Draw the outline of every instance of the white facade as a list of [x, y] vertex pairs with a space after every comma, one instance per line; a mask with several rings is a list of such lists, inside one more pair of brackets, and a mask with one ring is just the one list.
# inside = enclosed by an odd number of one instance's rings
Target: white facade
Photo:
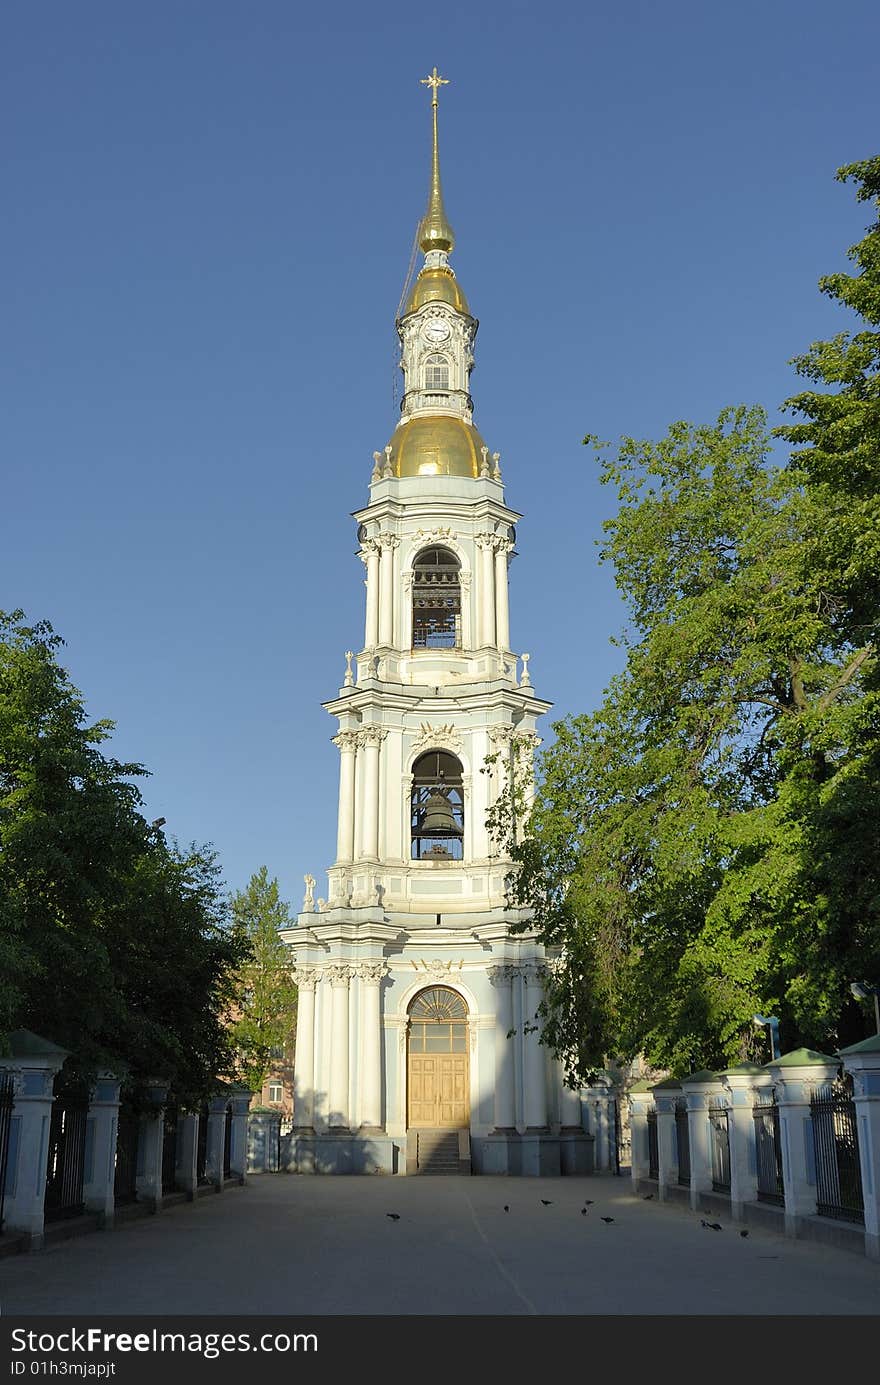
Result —
[[[477, 325], [447, 262], [453, 239], [442, 204], [436, 136], [431, 198], [421, 230], [425, 261], [399, 322], [405, 389], [400, 423], [384, 452], [375, 453], [367, 506], [355, 514], [366, 580], [363, 648], [349, 659], [344, 685], [325, 707], [338, 722], [339, 798], [336, 851], [326, 900], [314, 901], [312, 877], [297, 925], [284, 935], [294, 954], [299, 990], [292, 1167], [307, 1171], [415, 1170], [411, 1004], [427, 986], [446, 986], [464, 1001], [466, 1039], [446, 1065], [461, 1089], [439, 1125], [466, 1130], [476, 1172], [560, 1172], [560, 1147], [581, 1126], [578, 1096], [563, 1088], [559, 1066], [540, 1043], [536, 1021], [546, 957], [533, 935], [509, 931], [523, 916], [505, 905], [505, 877], [511, 866], [487, 831], [486, 814], [505, 786], [510, 754], [537, 746], [536, 721], [551, 705], [535, 696], [527, 666], [509, 647], [508, 573], [519, 515], [506, 505], [497, 452], [491, 456], [473, 426], [469, 382]], [[434, 765], [447, 767], [436, 784], [425, 782]], [[437, 840], [427, 830], [440, 822]]]

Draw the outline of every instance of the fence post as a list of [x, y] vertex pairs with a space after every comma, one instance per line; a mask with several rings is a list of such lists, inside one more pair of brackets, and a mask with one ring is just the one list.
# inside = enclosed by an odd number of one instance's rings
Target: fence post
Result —
[[176, 1164], [175, 1182], [178, 1188], [186, 1193], [190, 1200], [195, 1198], [198, 1184], [197, 1163], [199, 1114], [192, 1112], [182, 1112], [178, 1114], [177, 1135]]
[[649, 1162], [648, 1110], [653, 1106], [653, 1098], [647, 1081], [641, 1080], [629, 1089], [631, 1148], [631, 1176], [633, 1192], [638, 1194], [640, 1181], [649, 1177]]
[[83, 1188], [84, 1211], [99, 1214], [101, 1227], [112, 1228], [115, 1211], [115, 1177], [116, 1147], [120, 1101], [121, 1078], [112, 1072], [103, 1072], [98, 1075], [90, 1096], [86, 1128], [85, 1174]]
[[880, 1033], [839, 1052], [845, 1069], [853, 1078], [853, 1098], [856, 1110], [865, 1231], [865, 1253], [871, 1259], [880, 1260]]
[[616, 1098], [616, 1092], [608, 1076], [600, 1075], [588, 1089], [588, 1103], [590, 1107], [595, 1142], [594, 1147], [595, 1172], [613, 1171], [616, 1163], [614, 1146], [615, 1134], [613, 1114], [613, 1104]]
[[801, 1219], [816, 1214], [816, 1189], [815, 1150], [810, 1110], [810, 1096], [816, 1087], [834, 1080], [839, 1064], [836, 1058], [803, 1047], [766, 1064], [765, 1068], [775, 1079], [780, 1119], [786, 1235], [797, 1236]]
[[651, 1087], [657, 1114], [658, 1167], [658, 1196], [661, 1201], [668, 1200], [671, 1188], [678, 1186], [678, 1156], [675, 1126], [675, 1104], [681, 1093], [681, 1084], [676, 1078], [669, 1078]]
[[232, 1124], [230, 1154], [230, 1172], [241, 1184], [245, 1184], [247, 1173], [247, 1132], [249, 1107], [254, 1094], [249, 1088], [239, 1084], [231, 1089]]
[[687, 1105], [691, 1173], [690, 1190], [690, 1205], [693, 1210], [699, 1210], [701, 1196], [712, 1191], [712, 1169], [709, 1120], [708, 1113], [710, 1095], [720, 1094], [722, 1090], [720, 1082], [715, 1074], [707, 1070], [700, 1070], [681, 1079], [681, 1086]]
[[760, 1066], [746, 1062], [725, 1070], [719, 1074], [727, 1093], [728, 1103], [728, 1131], [730, 1158], [730, 1195], [732, 1220], [742, 1221], [744, 1217], [743, 1204], [757, 1200], [757, 1162], [755, 1146], [754, 1118], [752, 1113], [758, 1082], [766, 1088], [772, 1085], [772, 1077]]
[[206, 1157], [206, 1177], [218, 1190], [222, 1190], [224, 1179], [224, 1149], [226, 1113], [230, 1098], [226, 1095], [211, 1098], [208, 1102]]
[[14, 1101], [10, 1125], [3, 1213], [4, 1227], [7, 1231], [24, 1233], [30, 1249], [37, 1249], [43, 1244], [47, 1157], [54, 1079], [69, 1052], [27, 1030], [16, 1030], [9, 1035], [10, 1054], [0, 1060], [0, 1068], [12, 1072], [14, 1084]]
[[138, 1144], [136, 1188], [138, 1200], [151, 1207], [155, 1213], [162, 1209], [162, 1174], [164, 1123], [164, 1106], [168, 1093], [168, 1084], [154, 1078], [146, 1084], [146, 1095], [151, 1108], [141, 1114]]

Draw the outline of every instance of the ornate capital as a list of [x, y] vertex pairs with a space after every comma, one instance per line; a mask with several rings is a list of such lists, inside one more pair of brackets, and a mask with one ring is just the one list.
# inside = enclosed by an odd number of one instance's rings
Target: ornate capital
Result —
[[462, 739], [458, 729], [452, 724], [445, 724], [435, 727], [428, 723], [421, 723], [418, 735], [413, 742], [413, 749], [417, 751], [423, 748], [436, 747], [456, 751], [461, 749]]
[[314, 992], [321, 975], [321, 970], [313, 966], [298, 966], [293, 969], [292, 974], [294, 982], [298, 989], [307, 992]]
[[378, 537], [378, 543], [381, 548], [388, 550], [392, 550], [401, 544], [398, 536], [387, 532], [382, 532]]
[[522, 974], [527, 985], [536, 986], [543, 986], [548, 974], [548, 969], [544, 963], [531, 963], [526, 965], [522, 969]]
[[506, 725], [500, 725], [488, 728], [488, 737], [491, 743], [498, 745], [504, 745], [510, 743], [515, 733], [511, 727]]
[[512, 541], [508, 538], [501, 535], [495, 535], [493, 538], [493, 547], [495, 552], [507, 555], [512, 551], [514, 546]]
[[511, 964], [499, 964], [487, 969], [487, 974], [492, 986], [498, 988], [509, 987], [516, 976], [520, 974], [520, 968]]
[[351, 965], [346, 963], [333, 963], [325, 967], [324, 972], [333, 987], [348, 987], [351, 978], [353, 973], [353, 969]]
[[478, 548], [491, 551], [493, 549], [496, 536], [490, 532], [483, 532], [475, 536], [475, 543]]
[[374, 747], [378, 749], [387, 735], [387, 730], [377, 727], [368, 727], [356, 733], [358, 745], [362, 747]]
[[354, 731], [340, 731], [337, 735], [332, 738], [332, 743], [336, 745], [343, 753], [355, 751], [357, 746], [359, 733]]
[[362, 541], [361, 548], [358, 555], [364, 563], [367, 563], [370, 555], [378, 554], [379, 550], [379, 544], [375, 539], [367, 538]]
[[357, 976], [364, 984], [380, 984], [384, 976], [389, 975], [389, 966], [383, 961], [359, 962], [354, 969]]

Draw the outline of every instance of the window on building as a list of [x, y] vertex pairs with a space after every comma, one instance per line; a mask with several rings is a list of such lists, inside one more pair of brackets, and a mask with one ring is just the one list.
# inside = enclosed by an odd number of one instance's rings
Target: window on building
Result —
[[268, 1101], [271, 1103], [281, 1103], [283, 1094], [283, 1088], [281, 1083], [277, 1082], [271, 1082], [268, 1086]]
[[449, 752], [434, 750], [421, 755], [414, 764], [411, 806], [411, 857], [416, 860], [461, 860], [463, 856], [464, 809], [463, 804], [463, 776], [461, 762]]
[[413, 568], [412, 602], [413, 648], [461, 648], [461, 599], [458, 560], [452, 552], [444, 548], [425, 549], [417, 555]]
[[284, 1049], [283, 1045], [274, 1045], [269, 1049], [270, 1058], [274, 1060], [279, 1061], [284, 1058]]
[[434, 354], [428, 357], [425, 366], [425, 388], [429, 390], [449, 390], [449, 364], [447, 359], [441, 355]]

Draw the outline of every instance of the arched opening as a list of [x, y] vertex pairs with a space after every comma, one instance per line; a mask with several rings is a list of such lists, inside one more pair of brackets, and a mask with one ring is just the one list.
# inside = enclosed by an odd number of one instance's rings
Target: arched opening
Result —
[[412, 648], [438, 649], [461, 647], [461, 599], [459, 575], [460, 565], [455, 555], [448, 549], [439, 547], [422, 550], [417, 556], [413, 566], [412, 603]]
[[460, 761], [448, 751], [432, 750], [421, 755], [414, 763], [411, 804], [411, 859], [437, 861], [462, 860], [464, 827], [463, 774]]
[[440, 354], [433, 354], [426, 359], [425, 366], [425, 389], [430, 390], [448, 390], [450, 377], [449, 364], [447, 358]]
[[412, 1128], [435, 1129], [459, 1129], [469, 1125], [467, 1007], [462, 997], [449, 987], [434, 985], [418, 993], [409, 1006], [408, 1065], [408, 1125]]

